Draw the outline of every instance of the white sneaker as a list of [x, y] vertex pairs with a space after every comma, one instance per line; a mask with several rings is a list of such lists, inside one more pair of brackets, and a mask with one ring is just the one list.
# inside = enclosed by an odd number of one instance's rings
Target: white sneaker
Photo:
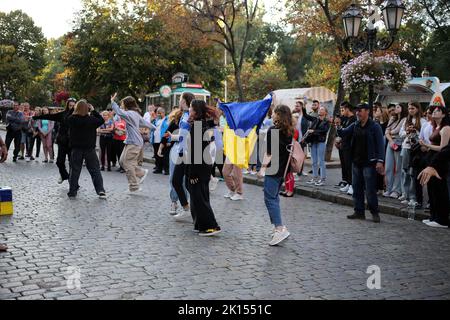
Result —
[[138, 189], [133, 191], [130, 190], [129, 189], [127, 193], [130, 195], [140, 195], [142, 193], [143, 189], [141, 188]]
[[425, 225], [431, 226], [429, 227], [440, 228], [448, 228], [447, 226], [441, 225], [438, 223], [434, 221], [428, 223]]
[[244, 199], [243, 196], [243, 195], [236, 193], [231, 197], [229, 198], [233, 201], [239, 201]]
[[385, 197], [389, 197], [390, 196], [390, 192], [387, 191], [383, 193], [382, 196]]
[[250, 174], [253, 175], [257, 175], [258, 172], [256, 171], [251, 171]]
[[144, 173], [144, 174], [141, 178], [139, 183], [142, 184], [143, 184], [143, 183], [147, 176], [149, 172], [149, 170], [147, 169], [143, 169]]
[[399, 194], [398, 193], [394, 191], [395, 192], [392, 192], [389, 196], [390, 198], [397, 199], [399, 198]]
[[303, 171], [301, 175], [304, 176], [308, 176], [308, 173], [304, 172]]
[[411, 201], [404, 199], [406, 200], [401, 201], [401, 204], [409, 204], [410, 202]]
[[284, 227], [281, 231], [278, 229], [276, 229], [273, 235], [273, 237], [271, 241], [269, 243], [270, 246], [275, 246], [277, 245], [286, 239], [290, 236], [290, 234], [287, 229], [287, 228]]
[[405, 195], [401, 195], [398, 199], [399, 200], [403, 203], [403, 201], [407, 200], [406, 196]]
[[244, 174], [249, 174], [249, 171], [245, 169], [241, 172]]
[[350, 185], [349, 190], [348, 189], [347, 194], [352, 196], [353, 194], [353, 189], [352, 185]]
[[235, 193], [231, 191], [228, 191], [224, 196], [224, 198], [232, 198], [230, 197], [234, 196]]
[[214, 191], [215, 191], [219, 182], [219, 180], [220, 179], [212, 177], [214, 178], [211, 178], [209, 186], [209, 190], [213, 192]]
[[431, 222], [431, 220], [430, 219], [426, 219], [421, 221], [425, 224], [427, 224]]
[[326, 179], [325, 181], [325, 179], [321, 179], [315, 183], [315, 186], [324, 186], [325, 184]]
[[344, 193], [347, 193], [349, 190], [351, 186], [348, 184], [344, 187], [340, 188], [340, 191]]
[[31, 161], [30, 157], [27, 157], [25, 158], [26, 162], [30, 162]]
[[314, 178], [312, 179], [308, 181], [307, 180], [307, 184], [310, 184], [311, 185], [316, 183], [316, 181]]
[[189, 211], [184, 210], [179, 213], [173, 216], [175, 221], [180, 222], [178, 221], [182, 221], [189, 217], [191, 217], [191, 214], [190, 216]]
[[172, 202], [170, 212], [169, 210], [169, 214], [173, 216], [177, 214], [177, 211], [178, 207], [177, 202]]
[[410, 206], [418, 207], [416, 206], [418, 206], [418, 202], [413, 200], [410, 200], [408, 204]]
[[63, 180], [61, 176], [58, 180], [58, 184], [62, 184], [63, 182]]

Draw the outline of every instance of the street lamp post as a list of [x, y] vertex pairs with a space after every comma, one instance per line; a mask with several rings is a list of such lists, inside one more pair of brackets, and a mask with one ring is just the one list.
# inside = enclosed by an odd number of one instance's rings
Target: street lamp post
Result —
[[[364, 52], [372, 53], [376, 50], [386, 50], [390, 48], [394, 42], [398, 31], [400, 28], [405, 8], [401, 0], [388, 0], [383, 3], [381, 8], [384, 23], [388, 32], [388, 36], [379, 38], [377, 35], [378, 31], [372, 17], [375, 13], [375, 11], [371, 12], [370, 20], [365, 30], [365, 34], [359, 37], [359, 30], [362, 23], [363, 16], [360, 8], [353, 3], [343, 15], [343, 22], [346, 39], [344, 43], [346, 49], [355, 53], [360, 54]], [[374, 88], [373, 84], [369, 84], [369, 105], [371, 109], [374, 101]], [[372, 9], [371, 1], [369, 0], [369, 8]]]

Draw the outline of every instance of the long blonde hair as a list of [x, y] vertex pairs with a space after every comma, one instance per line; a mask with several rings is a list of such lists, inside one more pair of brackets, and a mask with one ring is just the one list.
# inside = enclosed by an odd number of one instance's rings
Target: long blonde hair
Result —
[[183, 114], [183, 111], [179, 108], [174, 108], [170, 114], [169, 115], [169, 122], [171, 122], [175, 121], [177, 124], [181, 118]]
[[86, 100], [83, 99], [78, 101], [75, 106], [74, 109], [73, 115], [84, 116], [85, 116], [89, 114], [89, 109], [90, 107]]

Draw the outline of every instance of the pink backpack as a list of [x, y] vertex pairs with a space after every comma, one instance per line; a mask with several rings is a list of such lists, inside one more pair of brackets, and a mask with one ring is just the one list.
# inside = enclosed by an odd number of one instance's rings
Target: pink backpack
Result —
[[290, 152], [290, 153], [287, 165], [285, 171], [284, 176], [285, 178], [287, 174], [290, 166], [292, 173], [297, 173], [301, 171], [305, 159], [305, 155], [301, 146], [299, 142], [293, 139], [293, 140], [292, 144], [287, 147]]

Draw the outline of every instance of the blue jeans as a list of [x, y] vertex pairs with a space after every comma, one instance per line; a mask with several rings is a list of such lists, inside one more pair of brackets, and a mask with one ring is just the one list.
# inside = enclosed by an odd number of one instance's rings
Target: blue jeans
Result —
[[281, 216], [280, 203], [279, 194], [282, 184], [283, 179], [280, 177], [269, 176], [265, 176], [264, 185], [264, 198], [265, 204], [269, 214], [272, 225], [273, 223], [277, 227], [283, 226]]
[[[170, 198], [172, 202], [178, 202], [179, 199], [177, 194], [172, 184], [172, 180], [176, 163], [175, 164], [174, 160], [179, 158], [180, 157], [176, 154], [176, 150], [177, 149], [173, 148], [170, 150], [169, 161], [169, 173], [170, 193]], [[183, 183], [183, 188], [184, 188], [186, 195], [187, 193], [187, 189], [186, 191], [185, 183]]]
[[355, 214], [365, 215], [365, 208], [364, 195], [366, 194], [368, 204], [370, 212], [374, 215], [377, 215], [379, 212], [377, 192], [377, 173], [375, 165], [365, 166], [358, 166], [354, 164], [353, 165], [352, 177], [353, 181], [352, 185], [353, 189], [353, 195]]
[[386, 178], [387, 190], [389, 193], [396, 192], [400, 195], [402, 193], [401, 178], [402, 169], [401, 152], [395, 151], [388, 145], [386, 152], [386, 159], [385, 163], [386, 173]]
[[313, 178], [317, 178], [319, 175], [318, 171], [320, 166], [320, 175], [322, 180], [326, 179], [326, 173], [325, 156], [326, 146], [325, 142], [321, 142], [323, 143], [313, 143], [311, 147], [311, 154], [313, 165]]

